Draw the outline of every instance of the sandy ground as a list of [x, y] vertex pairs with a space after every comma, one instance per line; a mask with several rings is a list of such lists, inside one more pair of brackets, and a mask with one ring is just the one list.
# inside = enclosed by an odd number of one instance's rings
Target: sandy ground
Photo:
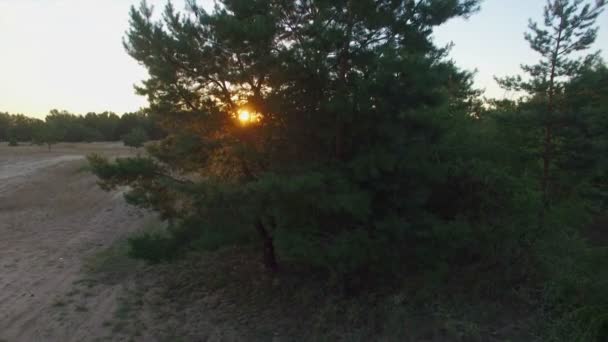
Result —
[[0, 341], [92, 341], [106, 338], [110, 333], [104, 323], [114, 314], [117, 297], [122, 285], [90, 286], [81, 291], [76, 287], [82, 280], [83, 261], [142, 225], [146, 217], [140, 212], [127, 206], [119, 193], [107, 193], [100, 190], [93, 175], [82, 169], [86, 164], [85, 155], [92, 152], [110, 155], [125, 155], [132, 152], [118, 144], [99, 143], [95, 144], [62, 144], [54, 146], [50, 153], [45, 147], [30, 146], [14, 147], [0, 146]]

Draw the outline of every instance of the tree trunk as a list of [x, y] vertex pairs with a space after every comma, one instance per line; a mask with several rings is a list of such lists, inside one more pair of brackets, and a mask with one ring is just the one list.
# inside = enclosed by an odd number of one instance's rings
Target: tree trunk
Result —
[[542, 190], [543, 202], [544, 210], [548, 209], [550, 205], [550, 183], [551, 171], [550, 169], [552, 160], [552, 151], [553, 139], [552, 128], [550, 124], [547, 124], [545, 128], [544, 148], [543, 155], [543, 167]]
[[256, 228], [262, 239], [263, 243], [263, 261], [264, 265], [267, 269], [273, 273], [278, 271], [278, 264], [276, 256], [275, 251], [274, 245], [272, 237], [267, 230], [261, 220], [260, 218], [256, 223]]
[[547, 121], [545, 124], [545, 132], [543, 154], [542, 198], [543, 203], [543, 207], [541, 215], [541, 224], [543, 224], [545, 211], [549, 209], [550, 205], [550, 187], [551, 169], [553, 146], [553, 129], [551, 120], [553, 119], [553, 115], [555, 108], [555, 86], [556, 70], [562, 40], [563, 26], [563, 17], [559, 27], [558, 36], [556, 42], [556, 46], [551, 59], [551, 65], [548, 94]]
[[[341, 83], [342, 92], [347, 93], [348, 88], [347, 81], [347, 75], [349, 66], [350, 50], [350, 43], [352, 39], [354, 26], [354, 14], [352, 8], [352, 1], [347, 2], [347, 14], [348, 16], [347, 21], [346, 36], [338, 55], [338, 76]], [[336, 114], [335, 141], [335, 155], [337, 160], [342, 160], [344, 153], [344, 133], [345, 129], [341, 111], [341, 110]]]

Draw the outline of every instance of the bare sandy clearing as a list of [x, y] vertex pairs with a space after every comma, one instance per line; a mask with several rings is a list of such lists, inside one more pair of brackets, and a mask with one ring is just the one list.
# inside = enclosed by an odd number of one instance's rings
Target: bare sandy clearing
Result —
[[0, 163], [0, 194], [26, 181], [28, 177], [42, 169], [57, 165], [65, 162], [84, 159], [84, 156], [70, 155], [63, 155], [65, 156], [49, 157], [38, 159], [30, 159], [9, 161], [7, 160]]
[[69, 155], [64, 155], [66, 156], [51, 157], [43, 159], [19, 160], [12, 162], [6, 161], [0, 164], [0, 180], [5, 180], [9, 178], [22, 176], [26, 176], [33, 173], [39, 169], [62, 163], [62, 162], [83, 159], [85, 156]]
[[[101, 191], [96, 184], [95, 176], [80, 170], [84, 164], [82, 160], [87, 153], [96, 152], [108, 155], [126, 155], [130, 150], [115, 144], [61, 144], [49, 152], [45, 148], [28, 146], [13, 148], [0, 146], [0, 340], [15, 341], [89, 341], [109, 336], [103, 322], [114, 314], [117, 294], [122, 285], [100, 287], [91, 286], [77, 296], [74, 292], [74, 284], [82, 278], [81, 270], [83, 260], [141, 226], [144, 219], [141, 213], [127, 206], [121, 196]], [[74, 298], [67, 301], [63, 298]]]

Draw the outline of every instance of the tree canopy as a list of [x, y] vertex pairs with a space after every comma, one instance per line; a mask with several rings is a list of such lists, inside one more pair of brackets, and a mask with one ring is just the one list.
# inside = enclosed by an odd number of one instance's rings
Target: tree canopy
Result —
[[[224, 1], [210, 14], [191, 1], [188, 13], [179, 13], [168, 3], [162, 23], [154, 20], [152, 9], [144, 4], [131, 11], [131, 27], [124, 42], [128, 52], [149, 69], [150, 77], [138, 89], [149, 98], [150, 108], [170, 136], [151, 150], [154, 159], [130, 160], [132, 167], [94, 160], [107, 186], [129, 183], [133, 188], [131, 200], [140, 205], [153, 207], [176, 223], [175, 234], [193, 234], [186, 242], [212, 234], [249, 236], [248, 230], [260, 237], [267, 267], [276, 269], [276, 256], [346, 273], [358, 272], [368, 268], [399, 268], [403, 257], [412, 255], [412, 267], [419, 267], [414, 260], [437, 264], [472, 246], [447, 246], [452, 234], [481, 234], [491, 220], [478, 214], [484, 206], [514, 205], [508, 192], [489, 201], [493, 182], [512, 182], [503, 172], [486, 175], [489, 164], [478, 160], [478, 151], [468, 151], [464, 145], [450, 146], [459, 139], [475, 144], [465, 131], [450, 132], [450, 127], [473, 126], [472, 101], [477, 92], [471, 88], [471, 74], [458, 68], [446, 58], [449, 49], [435, 46], [431, 40], [432, 28], [456, 17], [468, 17], [478, 9], [478, 1], [313, 1], [295, 2], [273, 1]], [[425, 246], [446, 243], [446, 253], [433, 255]], [[197, 181], [188, 178], [174, 179], [176, 171], [198, 174]], [[255, 119], [244, 122], [237, 119], [243, 110]], [[135, 165], [142, 167], [142, 177], [134, 177]], [[223, 232], [235, 229], [244, 233]]]

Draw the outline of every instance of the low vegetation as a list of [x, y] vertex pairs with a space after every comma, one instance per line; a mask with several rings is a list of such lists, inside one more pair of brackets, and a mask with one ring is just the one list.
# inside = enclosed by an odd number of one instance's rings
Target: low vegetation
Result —
[[141, 128], [135, 128], [127, 134], [122, 137], [122, 139], [125, 145], [130, 147], [137, 148], [143, 147], [144, 143], [149, 140], [148, 134]]

